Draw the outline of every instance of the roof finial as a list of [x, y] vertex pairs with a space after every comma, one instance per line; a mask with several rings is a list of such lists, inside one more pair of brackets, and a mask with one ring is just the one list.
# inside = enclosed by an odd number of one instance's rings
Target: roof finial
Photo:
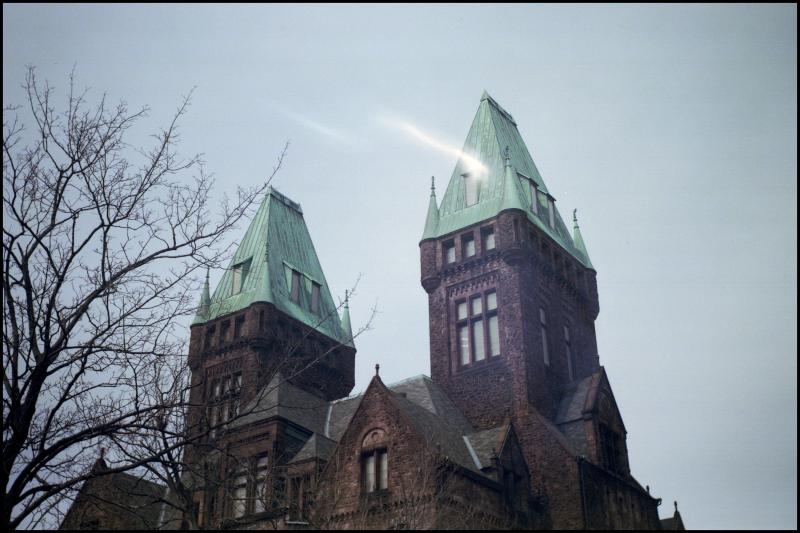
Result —
[[431, 176], [431, 194], [434, 195], [435, 195], [435, 177], [433, 176]]
[[578, 228], [577, 214], [577, 209], [573, 209], [573, 216], [574, 228]]
[[511, 153], [510, 148], [511, 147], [507, 146], [505, 148], [505, 166], [510, 166], [510, 162], [511, 158], [510, 153]]
[[376, 363], [375, 368], [376, 376], [379, 376], [379, 371], [380, 365]]
[[344, 306], [345, 308], [349, 308], [349, 292], [346, 288], [345, 293]]
[[674, 501], [675, 512], [677, 513], [678, 511], [678, 502], [676, 501]]

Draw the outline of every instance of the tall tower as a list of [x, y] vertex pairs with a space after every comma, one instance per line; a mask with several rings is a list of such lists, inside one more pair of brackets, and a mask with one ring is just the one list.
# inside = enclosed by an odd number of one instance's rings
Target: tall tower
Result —
[[[276, 376], [324, 402], [347, 396], [354, 386], [355, 349], [347, 305], [341, 318], [331, 295], [299, 205], [270, 187], [212, 297], [206, 280], [197, 314], [192, 324], [188, 361], [192, 374], [191, 410], [189, 414], [189, 430], [206, 435], [217, 449], [224, 445], [223, 439], [234, 439], [233, 432], [225, 432], [225, 422], [241, 412]], [[273, 457], [277, 457], [284, 442], [268, 444]], [[271, 435], [282, 435], [276, 429]]]
[[599, 369], [594, 324], [599, 310], [596, 287], [596, 275], [575, 222], [574, 236], [569, 232], [520, 135], [513, 117], [484, 92], [460, 157], [438, 207], [433, 189], [421, 247], [422, 284], [429, 296], [431, 367], [432, 378], [447, 389], [477, 427], [491, 427], [502, 422], [515, 402], [528, 402], [550, 419], [555, 416], [561, 389], [567, 384], [587, 376]]
[[595, 273], [573, 212], [573, 233], [568, 230], [511, 116], [484, 91], [464, 147], [439, 205], [433, 187], [421, 243], [421, 282], [429, 297], [431, 378], [443, 388], [476, 428], [493, 428], [511, 420], [531, 473], [531, 488], [541, 516], [546, 517], [540, 527], [571, 528], [658, 528], [657, 501], [631, 477], [627, 460], [626, 431], [605, 372], [599, 364], [594, 323], [599, 311]]

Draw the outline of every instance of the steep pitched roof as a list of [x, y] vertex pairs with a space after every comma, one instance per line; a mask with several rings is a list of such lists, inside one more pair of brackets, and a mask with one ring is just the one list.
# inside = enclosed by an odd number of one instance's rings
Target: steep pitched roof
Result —
[[242, 408], [242, 416], [238, 418], [231, 424], [231, 428], [238, 428], [262, 420], [274, 417], [280, 417], [306, 429], [312, 432], [323, 434], [324, 432], [328, 402], [292, 384], [278, 371], [266, 386], [261, 389], [254, 400]]
[[[577, 248], [557, 209], [554, 215], [555, 223], [552, 229], [547, 220], [548, 203], [540, 198], [539, 215], [533, 213], [530, 187], [525, 184], [531, 179], [539, 190], [552, 198], [518, 130], [514, 118], [484, 91], [478, 109], [462, 149], [463, 155], [457, 162], [438, 210], [438, 222], [434, 231], [427, 222], [423, 239], [432, 238], [444, 235], [495, 216], [504, 209], [522, 207], [532, 222], [584, 265], [592, 268], [585, 251]], [[477, 202], [467, 207], [464, 174], [478, 177], [480, 186]]]
[[[316, 329], [339, 342], [347, 342], [351, 339], [344, 331], [307, 227], [304, 220], [301, 206], [273, 188], [269, 188], [264, 200], [256, 213], [235, 254], [214, 292], [205, 315], [199, 313], [193, 323], [201, 323], [246, 308], [254, 302], [269, 302], [288, 315]], [[290, 299], [292, 269], [301, 272], [302, 278], [299, 304]], [[320, 285], [320, 310], [318, 314], [311, 313], [312, 282]], [[234, 269], [235, 265], [242, 265], [242, 286], [239, 292], [234, 291]]]

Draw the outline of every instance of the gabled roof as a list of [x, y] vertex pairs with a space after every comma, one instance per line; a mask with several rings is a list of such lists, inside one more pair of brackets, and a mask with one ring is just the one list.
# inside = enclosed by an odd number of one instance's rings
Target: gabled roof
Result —
[[[301, 206], [270, 187], [230, 263], [213, 293], [206, 313], [199, 312], [193, 324], [201, 323], [246, 308], [254, 302], [269, 302], [288, 315], [318, 330], [336, 341], [346, 343], [351, 340], [349, 335], [344, 331], [304, 219]], [[299, 304], [290, 300], [291, 274], [292, 269], [302, 273], [302, 279]], [[320, 284], [320, 311], [317, 315], [311, 312], [312, 283]], [[235, 293], [233, 285], [233, 266], [244, 265], [241, 292]]]
[[[427, 221], [423, 239], [439, 237], [493, 217], [510, 206], [516, 208], [522, 207], [532, 222], [585, 266], [592, 268], [585, 250], [576, 248], [568, 229], [555, 207], [555, 227], [549, 227], [546, 200], [540, 203], [539, 216], [531, 210], [532, 202], [529, 180], [533, 181], [539, 190], [552, 198], [518, 130], [514, 118], [492, 98], [485, 91], [462, 149], [463, 155], [457, 162], [438, 210], [438, 220], [434, 230]], [[480, 183], [478, 201], [473, 205], [467, 206], [464, 174], [478, 177]], [[429, 219], [433, 210], [429, 207]]]
[[[116, 517], [117, 523], [131, 529], [158, 529], [162, 524], [163, 513], [166, 506], [167, 487], [126, 472], [104, 473], [107, 468], [105, 461], [101, 458], [94, 463], [93, 472], [96, 477], [88, 479], [81, 488], [77, 497], [61, 524], [62, 529], [79, 529], [83, 520], [97, 515], [96, 510], [102, 511], [99, 516], [112, 515]], [[98, 525], [102, 528], [110, 526], [101, 520]]]

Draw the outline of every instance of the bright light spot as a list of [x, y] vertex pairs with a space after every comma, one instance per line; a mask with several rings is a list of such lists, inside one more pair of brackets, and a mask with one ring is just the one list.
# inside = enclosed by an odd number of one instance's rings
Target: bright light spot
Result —
[[466, 153], [459, 149], [454, 147], [423, 132], [414, 126], [406, 122], [384, 121], [390, 125], [400, 129], [407, 133], [414, 138], [435, 149], [448, 154], [454, 155], [463, 162], [468, 172], [478, 178], [483, 178], [488, 172], [488, 168], [478, 159], [471, 155]]

